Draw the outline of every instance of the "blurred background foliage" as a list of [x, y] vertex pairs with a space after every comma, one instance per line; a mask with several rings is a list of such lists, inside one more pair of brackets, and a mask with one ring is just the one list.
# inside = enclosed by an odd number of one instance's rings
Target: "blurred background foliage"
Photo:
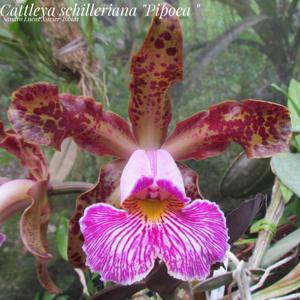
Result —
[[[228, 99], [241, 99], [250, 98], [263, 99], [286, 104], [286, 97], [271, 86], [275, 84], [286, 90], [291, 79], [300, 80], [299, 48], [300, 44], [300, 5], [298, 0], [173, 0], [168, 2], [176, 6], [191, 6], [191, 16], [181, 18], [184, 39], [185, 59], [184, 80], [172, 88], [173, 110], [174, 117], [170, 131], [176, 122], [212, 104]], [[60, 91], [92, 95], [108, 109], [126, 117], [127, 111], [130, 59], [131, 55], [140, 45], [145, 35], [151, 19], [150, 17], [105, 17], [81, 17], [79, 22], [48, 23], [36, 22], [20, 22], [6, 23], [1, 16], [0, 24], [0, 118], [8, 124], [6, 113], [12, 92], [21, 85], [39, 81], [48, 81], [59, 86]], [[22, 247], [18, 239], [17, 217], [6, 224], [4, 230], [8, 236], [8, 244], [0, 250], [0, 299], [53, 299], [43, 295], [34, 273], [33, 258], [22, 251]], [[200, 187], [205, 197], [219, 202], [227, 209], [218, 187], [224, 173], [231, 161], [241, 150], [239, 146], [233, 145], [222, 156], [201, 162], [187, 163], [200, 173]], [[106, 159], [96, 158], [85, 153], [79, 153], [68, 179], [95, 182], [99, 168]], [[54, 253], [59, 257], [55, 244], [60, 240], [56, 235], [62, 216], [69, 217], [72, 212], [76, 195], [51, 198], [54, 209], [50, 231], [50, 244]], [[78, 279], [63, 258], [53, 261], [53, 279], [63, 287], [75, 285], [73, 300], [80, 292]], [[1, 151], [0, 156], [0, 177], [20, 177], [25, 176], [13, 158]], [[116, 6], [136, 6], [140, 8], [145, 1], [101, 1], [94, 0], [96, 7], [112, 3]], [[76, 3], [82, 5], [88, 1], [65, 0], [66, 2], [46, 0], [37, 1], [29, 0], [38, 5], [63, 5], [72, 6]], [[0, 0], [0, 6], [9, 3], [16, 5], [14, 1]], [[195, 8], [199, 2], [201, 8]], [[155, 3], [159, 1], [146, 1]], [[48, 151], [49, 156], [53, 153]]]

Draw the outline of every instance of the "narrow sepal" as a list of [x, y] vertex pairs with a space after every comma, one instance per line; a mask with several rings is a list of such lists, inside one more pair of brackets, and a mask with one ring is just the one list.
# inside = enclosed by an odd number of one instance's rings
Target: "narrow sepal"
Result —
[[41, 225], [43, 221], [43, 218], [47, 217], [50, 212], [47, 198], [48, 182], [46, 181], [41, 181], [35, 183], [29, 190], [27, 193], [30, 197], [32, 202], [30, 206], [25, 210], [21, 217], [20, 224], [20, 232], [21, 238], [27, 250], [40, 260], [46, 261], [52, 258], [52, 255], [49, 254], [45, 248], [41, 229]]
[[55, 294], [59, 294], [61, 291], [55, 284], [50, 277], [48, 271], [48, 263], [43, 261], [38, 261], [36, 262], [37, 274], [38, 278], [41, 285], [50, 293]]
[[[38, 257], [36, 257], [36, 266], [37, 276], [41, 285], [46, 289], [49, 293], [56, 294], [60, 293], [61, 291], [55, 284], [52, 280], [49, 275], [48, 268], [48, 261], [43, 260]], [[47, 233], [49, 217], [49, 210], [45, 210], [43, 215], [41, 219], [42, 223], [41, 224], [41, 238], [44, 248], [48, 250]]]
[[[154, 16], [148, 33], [140, 49], [132, 58], [131, 70], [132, 78], [130, 85], [131, 98], [129, 102], [129, 115], [133, 128], [134, 133], [139, 143], [142, 148], [159, 148], [163, 142], [166, 136], [169, 123], [171, 119], [172, 113], [171, 103], [168, 94], [168, 89], [173, 83], [182, 79], [183, 66], [182, 65], [183, 55], [182, 34], [179, 19], [176, 15], [172, 16], [168, 14], [161, 18]], [[164, 3], [165, 10], [168, 11], [172, 7], [168, 4]], [[158, 14], [159, 14], [164, 7], [160, 7]]]

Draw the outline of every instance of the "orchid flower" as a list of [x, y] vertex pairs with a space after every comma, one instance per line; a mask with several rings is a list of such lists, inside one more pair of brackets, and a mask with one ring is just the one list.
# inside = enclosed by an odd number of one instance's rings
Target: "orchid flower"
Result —
[[215, 204], [206, 200], [196, 200], [190, 203], [190, 199], [186, 196], [182, 176], [174, 160], [166, 150], [160, 149], [158, 150], [136, 150], [130, 157], [122, 173], [120, 186], [121, 202], [122, 209], [117, 209], [110, 205], [101, 203], [89, 206], [80, 220], [81, 230], [84, 237], [84, 244], [83, 248], [87, 256], [86, 263], [92, 271], [99, 272], [103, 281], [112, 281], [124, 284], [131, 284], [144, 278], [153, 269], [156, 258], [163, 260], [168, 268], [168, 273], [178, 279], [187, 280], [201, 279], [207, 276], [213, 263], [223, 261], [228, 246], [227, 242], [228, 238], [224, 215]]
[[76, 267], [87, 267], [101, 274], [102, 280], [109, 280], [123, 284], [130, 284], [143, 278], [150, 272], [156, 259], [164, 260], [170, 275], [183, 280], [201, 279], [207, 276], [213, 263], [223, 260], [228, 249], [225, 219], [217, 204], [203, 199], [199, 191], [197, 174], [179, 161], [191, 159], [202, 159], [218, 155], [224, 151], [232, 141], [242, 146], [249, 158], [266, 157], [288, 150], [288, 142], [291, 134], [288, 109], [280, 105], [259, 100], [227, 101], [212, 106], [206, 111], [202, 111], [177, 124], [174, 132], [168, 136], [168, 126], [172, 117], [171, 103], [168, 91], [173, 83], [182, 79], [183, 61], [182, 38], [179, 18], [168, 15], [162, 18], [154, 17], [147, 36], [140, 49], [132, 58], [129, 109], [130, 126], [126, 120], [111, 112], [103, 110], [102, 106], [90, 97], [76, 96], [65, 93], [60, 95], [56, 86], [46, 83], [38, 83], [22, 87], [13, 94], [9, 117], [14, 128], [25, 140], [44, 145], [54, 145], [58, 151], [63, 140], [70, 136], [83, 149], [97, 155], [109, 155], [117, 158], [102, 168], [96, 185], [77, 199], [76, 208], [70, 222], [68, 253], [70, 262]]
[[[49, 291], [57, 294], [59, 290], [49, 278], [47, 270], [47, 262], [53, 257], [48, 253], [46, 237], [48, 221], [50, 213], [50, 209], [47, 198], [49, 174], [48, 173], [46, 160], [40, 146], [26, 141], [12, 130], [5, 130], [0, 120], [0, 147], [5, 149], [19, 159], [21, 164], [27, 171], [27, 179], [4, 180], [0, 186], [0, 225], [6, 221], [11, 215], [21, 209], [25, 209], [21, 217], [20, 224], [20, 234], [23, 244], [30, 253], [34, 255], [37, 261], [37, 269], [38, 277], [42, 285]], [[0, 245], [5, 241], [5, 236], [0, 233]]]

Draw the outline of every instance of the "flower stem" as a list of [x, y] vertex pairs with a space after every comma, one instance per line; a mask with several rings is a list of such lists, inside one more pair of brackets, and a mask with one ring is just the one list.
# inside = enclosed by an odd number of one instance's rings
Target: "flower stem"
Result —
[[63, 182], [61, 183], [51, 183], [49, 184], [48, 193], [50, 195], [59, 195], [63, 194], [80, 193], [84, 192], [90, 189], [95, 185], [91, 183], [81, 182]]
[[[277, 226], [283, 214], [284, 210], [284, 202], [281, 194], [280, 187], [280, 182], [276, 176], [274, 183], [272, 191], [271, 200], [266, 212], [265, 219], [266, 221], [271, 223]], [[265, 252], [269, 246], [273, 236], [272, 230], [265, 229], [261, 231], [260, 230], [254, 251], [249, 264], [249, 268], [257, 268], [260, 266], [263, 256]]]

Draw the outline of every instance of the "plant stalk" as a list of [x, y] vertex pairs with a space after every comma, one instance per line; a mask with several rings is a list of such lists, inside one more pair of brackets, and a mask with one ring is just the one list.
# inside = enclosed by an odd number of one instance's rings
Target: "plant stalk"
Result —
[[58, 195], [76, 193], [81, 193], [90, 190], [95, 185], [91, 183], [81, 182], [63, 182], [61, 183], [50, 183], [48, 189], [48, 194], [51, 195]]
[[[274, 183], [272, 191], [271, 200], [266, 212], [265, 219], [268, 222], [272, 223], [277, 226], [283, 214], [285, 205], [282, 197], [280, 187], [280, 182], [276, 176]], [[269, 230], [265, 229], [265, 230], [260, 231], [258, 237], [254, 251], [249, 263], [249, 268], [259, 268], [261, 264], [263, 256], [265, 252], [269, 246], [272, 239], [273, 233]]]

